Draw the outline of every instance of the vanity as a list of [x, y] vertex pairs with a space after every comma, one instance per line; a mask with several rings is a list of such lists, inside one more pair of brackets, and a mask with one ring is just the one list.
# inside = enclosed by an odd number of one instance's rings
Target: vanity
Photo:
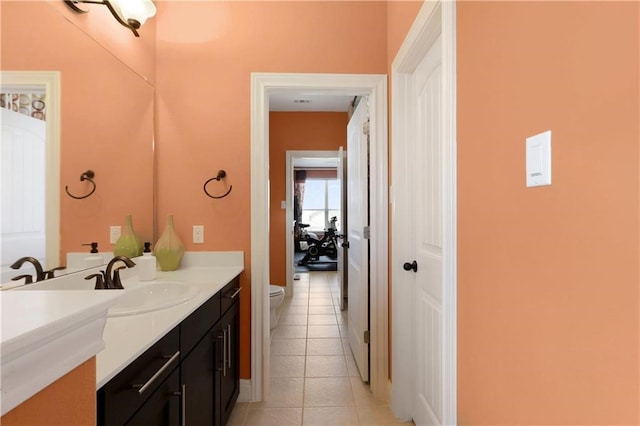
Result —
[[[185, 254], [180, 269], [172, 272], [158, 272], [155, 281], [144, 283], [139, 281], [134, 267], [123, 272], [124, 290], [91, 290], [106, 298], [115, 298], [110, 307], [102, 335], [105, 348], [96, 355], [96, 424], [101, 425], [183, 425], [187, 424], [208, 425], [226, 425], [239, 393], [239, 300], [241, 293], [239, 274], [244, 270], [243, 252], [196, 252]], [[94, 285], [83, 278], [92, 271], [85, 272], [29, 285], [5, 292], [15, 294], [22, 293], [21, 297], [43, 293], [55, 293], [62, 297], [75, 294], [79, 285]], [[164, 294], [169, 288], [178, 288], [177, 292], [168, 293], [174, 303], [168, 303]], [[58, 289], [52, 291], [42, 290], [47, 284]]]

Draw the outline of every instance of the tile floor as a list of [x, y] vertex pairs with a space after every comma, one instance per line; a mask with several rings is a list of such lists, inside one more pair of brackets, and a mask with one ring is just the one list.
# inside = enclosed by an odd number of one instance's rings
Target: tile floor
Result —
[[397, 422], [386, 402], [374, 399], [367, 385], [362, 383], [346, 337], [347, 327], [347, 314], [339, 308], [339, 291], [336, 272], [312, 272], [299, 274], [300, 280], [294, 281], [294, 294], [292, 298], [287, 297], [280, 307], [278, 327], [271, 334], [271, 364], [270, 393], [268, 400], [255, 403], [237, 403], [228, 424], [233, 425], [383, 425], [414, 424], [410, 422]]

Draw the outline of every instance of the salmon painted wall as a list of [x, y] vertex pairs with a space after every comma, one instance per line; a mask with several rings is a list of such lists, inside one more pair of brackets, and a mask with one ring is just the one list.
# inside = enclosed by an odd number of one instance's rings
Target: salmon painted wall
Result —
[[286, 239], [285, 235], [286, 221], [286, 211], [280, 208], [281, 201], [286, 200], [286, 150], [322, 150], [337, 151], [341, 145], [346, 150], [346, 129], [349, 115], [345, 112], [271, 112], [269, 118], [270, 200], [270, 282], [279, 285], [286, 285]]
[[[123, 224], [125, 215], [132, 213], [136, 230], [147, 241], [153, 238], [153, 146], [154, 88], [151, 82], [155, 74], [155, 24], [143, 28], [145, 37], [135, 38], [131, 32], [117, 23], [103, 7], [93, 6], [90, 13], [79, 15], [72, 12], [62, 2], [38, 1], [2, 1], [1, 49], [3, 70], [52, 70], [61, 72], [61, 185], [60, 189], [61, 241], [61, 264], [65, 264], [65, 254], [69, 251], [88, 251], [80, 244], [96, 241], [102, 251], [112, 251], [113, 246], [109, 244], [109, 226]], [[90, 198], [76, 201], [65, 194], [64, 188], [67, 184], [71, 193], [78, 195], [86, 194], [91, 186], [87, 182], [79, 182], [80, 174], [89, 169], [95, 171], [97, 190]]]
[[80, 365], [33, 396], [0, 418], [0, 424], [4, 426], [30, 426], [47, 425], [52, 426], [56, 425], [63, 426], [90, 426], [96, 424], [96, 357], [92, 358]]
[[[182, 1], [158, 3], [157, 30], [157, 118], [158, 213], [161, 223], [168, 214], [174, 214], [176, 230], [184, 238], [186, 250], [240, 250], [245, 252], [245, 271], [241, 277], [242, 294], [241, 301], [241, 378], [250, 378], [250, 208], [250, 92], [251, 72], [386, 73], [386, 4], [382, 2], [217, 2]], [[226, 169], [228, 182], [234, 189], [228, 197], [218, 200], [207, 198], [201, 185], [219, 169]], [[197, 224], [205, 226], [205, 244], [196, 246], [190, 243], [191, 227]]]
[[[639, 170], [640, 111], [639, 82], [639, 2], [459, 2], [457, 6], [458, 252], [458, 419], [461, 424], [565, 424], [639, 424], [639, 416]], [[553, 184], [547, 187], [525, 188], [525, 138], [547, 130], [552, 130]]]

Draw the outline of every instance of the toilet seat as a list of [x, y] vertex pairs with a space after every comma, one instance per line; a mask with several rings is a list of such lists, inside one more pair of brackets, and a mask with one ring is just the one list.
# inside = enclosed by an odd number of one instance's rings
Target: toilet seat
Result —
[[281, 295], [284, 294], [284, 287], [279, 286], [275, 285], [270, 285], [269, 292], [270, 297], [276, 297]]

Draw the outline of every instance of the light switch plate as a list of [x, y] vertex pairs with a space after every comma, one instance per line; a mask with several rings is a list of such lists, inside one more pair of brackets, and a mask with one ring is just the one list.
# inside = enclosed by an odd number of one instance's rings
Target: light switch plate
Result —
[[110, 244], [115, 244], [119, 238], [121, 234], [121, 226], [110, 226]]
[[551, 130], [532, 136], [526, 139], [526, 181], [527, 187], [531, 187], [551, 185]]
[[204, 226], [202, 225], [194, 225], [193, 228], [193, 243], [196, 244], [203, 244], [204, 242]]

